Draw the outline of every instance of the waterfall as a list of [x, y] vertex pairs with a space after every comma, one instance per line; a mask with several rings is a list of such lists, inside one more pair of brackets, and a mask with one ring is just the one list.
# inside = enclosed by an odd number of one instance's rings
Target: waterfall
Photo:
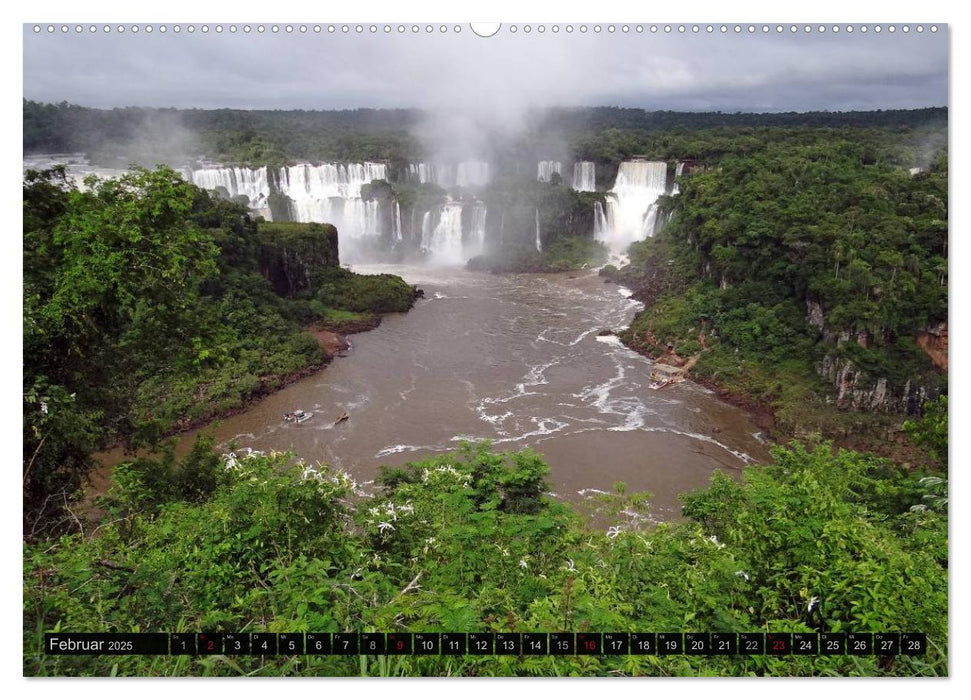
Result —
[[460, 187], [478, 187], [487, 185], [490, 180], [489, 164], [485, 162], [471, 160], [469, 161], [464, 161], [458, 164], [456, 173], [455, 184]]
[[485, 243], [487, 207], [483, 202], [477, 201], [473, 204], [472, 213], [472, 230], [470, 240], [474, 247], [474, 254], [479, 254], [483, 252]]
[[675, 195], [680, 193], [680, 189], [677, 180], [682, 175], [685, 163], [683, 161], [679, 161], [676, 166], [675, 179], [672, 188], [671, 194]]
[[594, 203], [594, 239], [600, 241], [605, 240], [607, 229], [607, 219], [602, 205], [600, 201]]
[[558, 161], [547, 161], [539, 161], [537, 168], [537, 180], [544, 182], [551, 182], [552, 174], [555, 173], [562, 175], [562, 164]]
[[572, 188], [577, 191], [596, 191], [595, 170], [595, 164], [592, 162], [582, 161], [574, 164], [573, 181]]
[[542, 247], [541, 238], [539, 213], [537, 208], [535, 211], [535, 245], [537, 252], [542, 252]]
[[270, 191], [267, 168], [263, 167], [257, 169], [233, 167], [214, 167], [191, 171], [191, 180], [195, 185], [208, 190], [215, 190], [220, 187], [224, 188], [231, 198], [242, 195], [247, 197], [252, 208], [257, 209], [265, 207]]
[[[377, 180], [387, 180], [387, 167], [384, 163], [365, 162], [344, 164], [328, 163], [318, 165], [302, 164], [284, 167], [271, 174], [267, 168], [211, 167], [192, 171], [191, 180], [196, 185], [209, 190], [224, 188], [231, 197], [245, 195], [249, 200], [249, 206], [270, 219], [267, 200], [273, 189], [290, 199], [290, 210], [294, 221], [331, 223], [336, 226], [343, 241], [382, 234], [380, 202], [376, 200], [365, 202], [361, 197], [362, 186]], [[398, 214], [398, 231], [400, 236], [400, 214]]]
[[465, 259], [463, 255], [462, 217], [463, 205], [458, 202], [449, 202], [441, 206], [438, 224], [429, 233], [426, 247], [435, 263], [463, 265]]
[[479, 187], [487, 185], [490, 180], [490, 167], [487, 162], [475, 160], [468, 160], [457, 163], [413, 163], [409, 165], [409, 176], [420, 183], [433, 183], [445, 188], [457, 187]]
[[[429, 257], [432, 262], [447, 265], [462, 265], [468, 258], [483, 252], [485, 244], [487, 207], [482, 201], [476, 201], [470, 205], [457, 201], [449, 201], [439, 207], [424, 213], [422, 221], [422, 231], [421, 248]], [[472, 217], [462, 217], [468, 206]], [[463, 225], [463, 218], [468, 226], [467, 230]]]
[[431, 211], [426, 211], [423, 215], [421, 229], [421, 248], [424, 253], [430, 250], [432, 229], [431, 228]]
[[422, 162], [420, 163], [413, 163], [409, 165], [409, 175], [421, 184], [423, 184], [434, 181], [433, 175], [427, 163]]
[[397, 244], [402, 241], [402, 233], [400, 207], [398, 202], [396, 199], [393, 204], [392, 235], [394, 243]]
[[614, 186], [607, 201], [607, 225], [602, 234], [602, 239], [614, 253], [623, 253], [632, 242], [641, 240], [653, 234], [657, 208], [657, 199], [666, 192], [667, 164], [663, 162], [654, 162], [638, 160], [621, 162]]
[[452, 167], [442, 164], [432, 164], [429, 168], [428, 181], [443, 187], [451, 187], [455, 185], [455, 174]]
[[381, 235], [380, 201], [374, 200], [365, 202], [361, 197], [362, 186], [375, 180], [387, 180], [387, 168], [385, 164], [366, 162], [362, 163], [338, 164], [328, 163], [316, 166], [307, 164], [284, 167], [279, 170], [279, 186], [281, 193], [290, 198], [295, 220], [301, 222], [326, 222], [336, 226], [343, 241]]

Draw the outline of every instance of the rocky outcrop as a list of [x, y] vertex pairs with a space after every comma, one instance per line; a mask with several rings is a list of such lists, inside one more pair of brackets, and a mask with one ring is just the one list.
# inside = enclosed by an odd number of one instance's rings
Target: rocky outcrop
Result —
[[807, 300], [807, 322], [820, 333], [823, 333], [825, 321], [822, 305], [818, 302], [810, 300]]
[[852, 361], [835, 353], [827, 353], [817, 367], [819, 374], [831, 382], [835, 390], [834, 402], [838, 408], [873, 412], [914, 414], [919, 411], [925, 400], [935, 398], [940, 392], [938, 382], [929, 377], [908, 379], [903, 385], [892, 385], [886, 377], [874, 377], [862, 370]]
[[329, 268], [339, 268], [337, 229], [329, 224], [305, 223], [265, 223], [260, 226], [260, 265], [263, 275], [271, 282], [276, 293], [285, 296], [292, 296], [308, 290], [312, 292], [313, 277]]
[[948, 370], [948, 330], [947, 321], [930, 325], [924, 332], [919, 333], [916, 339], [916, 343], [928, 355], [935, 367], [944, 371]]
[[313, 333], [321, 347], [326, 353], [331, 358], [349, 349], [349, 344], [343, 336], [330, 330], [318, 330]]
[[[865, 330], [836, 332], [826, 327], [825, 311], [819, 302], [808, 300], [806, 322], [817, 331], [824, 346], [831, 348], [817, 365], [817, 373], [831, 383], [835, 393], [833, 401], [838, 408], [871, 412], [915, 414], [919, 411], [925, 400], [936, 398], [941, 391], [942, 379], [930, 368], [919, 376], [910, 377], [903, 381], [892, 382], [888, 377], [878, 376], [864, 370], [846, 355], [847, 345], [851, 349], [854, 344], [865, 350], [876, 344], [888, 342], [884, 335], [875, 337]], [[938, 323], [918, 335], [916, 342], [927, 353], [937, 370], [947, 371], [947, 323]]]

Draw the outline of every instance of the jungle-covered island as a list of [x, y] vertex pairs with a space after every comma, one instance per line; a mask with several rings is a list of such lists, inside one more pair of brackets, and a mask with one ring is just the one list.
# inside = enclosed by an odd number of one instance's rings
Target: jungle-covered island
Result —
[[[753, 114], [652, 112], [609, 107], [544, 110], [514, 137], [489, 136], [490, 152], [435, 154], [414, 133], [418, 110], [293, 111], [98, 109], [24, 101], [23, 662], [24, 675], [713, 676], [933, 676], [948, 675], [948, 109]], [[381, 467], [372, 483], [305, 453], [254, 449], [204, 433], [178, 451], [172, 437], [237, 412], [331, 362], [346, 334], [374, 327], [385, 314], [415, 314], [432, 301], [398, 274], [357, 274], [349, 262], [452, 266], [465, 274], [566, 279], [596, 274], [599, 288], [623, 284], [642, 305], [626, 327], [611, 327], [625, 346], [705, 387], [753, 416], [770, 458], [719, 471], [681, 496], [679, 517], [651, 519], [651, 495], [618, 480], [594, 496], [595, 519], [552, 491], [556, 466], [536, 448], [455, 440], [454, 450]], [[924, 632], [929, 646], [923, 655], [301, 656], [52, 656], [42, 653], [45, 631], [204, 632], [596, 632], [625, 631]], [[96, 455], [117, 444], [131, 450], [92, 509], [80, 507]], [[27, 168], [28, 159], [66, 153], [86, 167], [124, 170], [118, 177], [84, 178], [66, 166]], [[632, 230], [624, 217], [645, 191], [653, 193]]]

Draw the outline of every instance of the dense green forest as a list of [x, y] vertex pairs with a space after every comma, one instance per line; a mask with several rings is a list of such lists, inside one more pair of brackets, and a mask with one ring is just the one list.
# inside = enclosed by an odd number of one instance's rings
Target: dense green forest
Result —
[[[747, 469], [740, 480], [716, 472], [708, 488], [683, 496], [686, 521], [646, 529], [624, 513], [648, 511], [646, 493], [626, 493], [623, 483], [601, 498], [602, 513], [616, 523], [605, 532], [589, 530], [570, 507], [545, 495], [548, 467], [535, 453], [498, 454], [481, 445], [384, 473], [381, 493], [365, 496], [349, 476], [281, 454], [214, 454], [203, 441], [185, 460], [138, 461], [117, 469], [113, 490], [103, 500], [109, 514], [95, 538], [76, 534], [24, 548], [24, 672], [28, 675], [469, 675], [710, 675], [947, 675], [947, 483], [938, 475], [913, 472], [880, 459], [820, 446], [776, 448], [772, 465]], [[929, 640], [927, 656], [534, 656], [209, 656], [54, 657], [42, 654], [44, 630], [228, 632], [445, 631], [923, 631]]]
[[329, 358], [307, 328], [372, 323], [376, 313], [410, 309], [416, 291], [397, 276], [361, 277], [339, 267], [336, 229], [326, 224], [258, 224], [242, 206], [224, 201], [190, 184], [169, 168], [137, 170], [118, 180], [93, 182], [83, 191], [68, 186], [62, 169], [26, 173], [24, 184], [24, 526], [27, 533], [65, 525], [58, 517], [90, 467], [90, 454], [119, 441], [130, 447], [153, 446], [164, 436], [242, 407], [247, 401], [324, 364]]
[[[647, 306], [620, 336], [633, 349], [674, 364], [693, 357], [692, 376], [747, 406], [772, 411], [773, 461], [731, 476], [716, 473], [708, 487], [682, 496], [683, 521], [650, 525], [650, 496], [618, 485], [596, 505], [605, 529], [595, 529], [572, 507], [547, 495], [549, 466], [535, 452], [499, 453], [482, 444], [384, 473], [369, 493], [349, 476], [289, 454], [219, 451], [204, 437], [181, 459], [166, 436], [233, 410], [330, 359], [308, 329], [368, 327], [380, 313], [408, 310], [418, 292], [396, 276], [358, 276], [341, 267], [334, 226], [257, 221], [246, 208], [193, 186], [166, 166], [74, 189], [60, 170], [26, 173], [24, 183], [24, 675], [944, 675], [948, 674], [948, 415], [947, 411], [948, 217], [947, 111], [742, 115], [673, 113], [598, 107], [537, 114], [527, 134], [497, 149], [498, 176], [483, 195], [519, 237], [502, 251], [473, 261], [472, 267], [501, 271], [574, 269], [603, 263], [607, 251], [589, 235], [595, 193], [576, 193], [558, 181], [543, 183], [514, 164], [568, 143], [566, 157], [596, 161], [599, 190], [608, 188], [622, 159], [688, 161], [678, 196], [661, 198], [662, 230], [629, 250], [630, 265], [601, 274], [629, 286]], [[42, 654], [43, 633], [49, 631], [271, 631], [907, 631], [927, 633], [930, 649], [925, 657], [787, 656], [361, 657], [55, 657]], [[422, 116], [415, 111], [247, 112], [232, 110], [101, 110], [24, 102], [24, 151], [83, 151], [103, 160], [174, 151], [233, 163], [280, 164], [303, 160], [387, 160], [393, 181], [372, 183], [364, 197], [396, 196], [403, 211], [441, 201], [441, 188], [393, 180], [424, 153], [411, 132]], [[81, 523], [68, 508], [98, 450], [116, 443], [154, 448], [158, 457], [133, 459], [115, 469], [99, 523]], [[537, 215], [545, 238], [542, 254], [532, 247]]]
[[867, 447], [885, 441], [900, 425], [899, 414], [920, 413], [924, 402], [946, 392], [946, 323], [948, 315], [947, 217], [948, 187], [946, 150], [935, 150], [926, 170], [913, 175], [904, 167], [916, 136], [867, 131], [823, 130], [813, 133], [801, 130], [767, 142], [750, 153], [735, 153], [682, 179], [681, 194], [661, 201], [670, 221], [657, 236], [631, 246], [631, 265], [621, 270], [606, 268], [603, 273], [633, 286], [648, 306], [621, 336], [631, 347], [656, 357], [697, 357], [692, 374], [712, 381], [728, 394], [772, 407], [782, 435], [822, 434], [853, 439], [863, 434], [872, 438]]
[[[202, 157], [226, 163], [276, 166], [296, 162], [384, 160], [397, 175], [410, 163], [436, 155], [414, 134], [428, 116], [418, 110], [363, 109], [335, 111], [184, 110], [134, 108], [94, 109], [66, 103], [48, 104], [23, 100], [23, 152], [85, 152], [96, 162], [126, 165], [133, 160], [148, 165], [180, 159]], [[821, 128], [862, 129], [911, 132], [918, 129], [947, 127], [947, 108], [858, 112], [838, 112], [739, 114], [654, 111], [616, 107], [547, 109], [529, 113], [524, 131], [513, 137], [488, 125], [480, 126], [482, 140], [489, 142], [493, 152], [455, 154], [460, 157], [487, 156], [499, 170], [514, 175], [522, 162], [553, 158], [590, 160], [608, 168], [598, 175], [602, 189], [610, 185], [619, 161], [635, 155], [668, 158], [707, 160], [723, 154], [756, 149], [769, 133], [781, 134], [795, 130], [809, 133]]]

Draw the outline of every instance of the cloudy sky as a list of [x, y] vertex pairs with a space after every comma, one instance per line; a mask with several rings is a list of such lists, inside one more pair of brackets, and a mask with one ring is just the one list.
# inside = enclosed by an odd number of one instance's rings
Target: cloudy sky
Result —
[[347, 34], [307, 25], [307, 31], [278, 32], [236, 29], [210, 32], [165, 31], [116, 31], [74, 31], [48, 33], [46, 24], [38, 34], [31, 23], [24, 26], [24, 97], [40, 101], [66, 101], [90, 107], [136, 106], [217, 108], [328, 109], [363, 107], [457, 108], [500, 113], [550, 105], [615, 105], [674, 110], [783, 111], [915, 108], [948, 105], [948, 39], [946, 25], [921, 32], [883, 25], [881, 32], [846, 31], [846, 23], [834, 34], [830, 23], [825, 32], [783, 29], [749, 34], [746, 24], [739, 33], [690, 29], [651, 33], [649, 24], [624, 34], [620, 23], [597, 34], [592, 23], [584, 34], [561, 23], [556, 34], [549, 23], [541, 35], [538, 24], [503, 27], [494, 37], [479, 38], [465, 24], [457, 34], [452, 23], [447, 32], [405, 29], [371, 34], [367, 24], [359, 35], [352, 24]]

